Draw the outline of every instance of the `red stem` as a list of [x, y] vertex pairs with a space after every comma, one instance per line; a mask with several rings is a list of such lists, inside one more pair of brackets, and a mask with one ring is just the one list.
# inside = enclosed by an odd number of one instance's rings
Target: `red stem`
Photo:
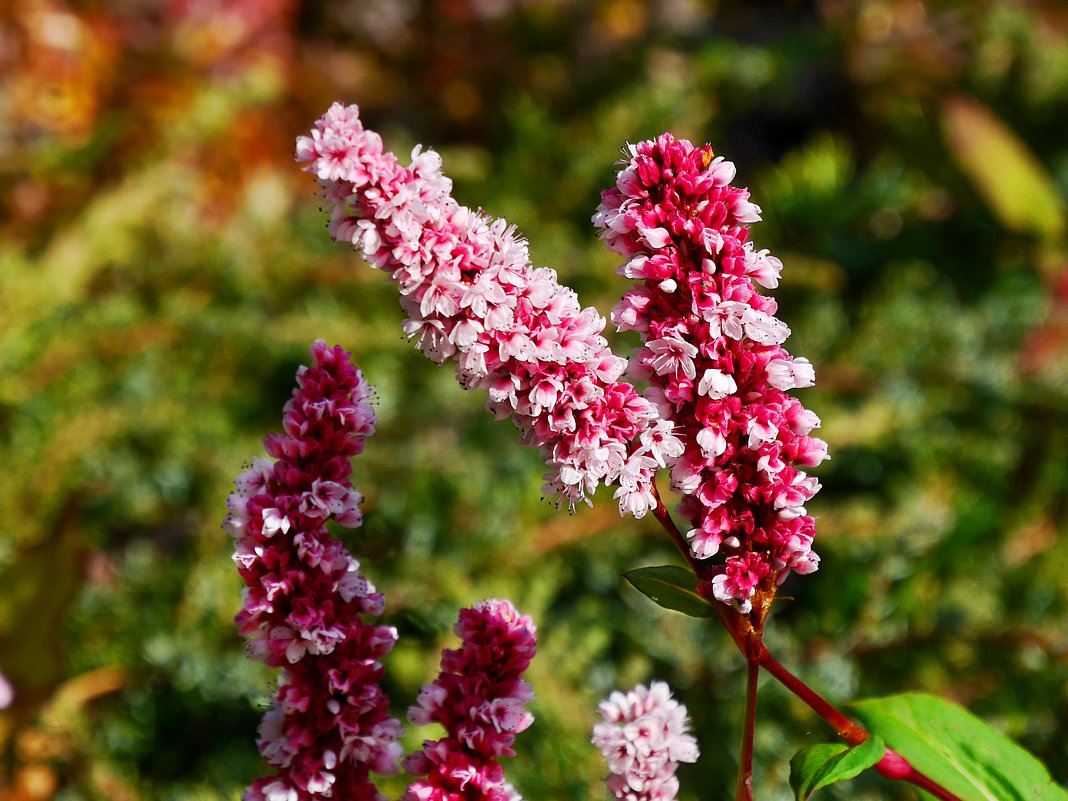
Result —
[[656, 505], [652, 511], [654, 516], [672, 539], [676, 546], [698, 576], [703, 572], [704, 566], [692, 554], [688, 544], [668, 512], [660, 497], [656, 485], [652, 484], [652, 494], [656, 501]]
[[[835, 729], [839, 736], [851, 745], [857, 745], [872, 736], [866, 730], [849, 720], [833, 706], [786, 669], [762, 647], [758, 663], [763, 667]], [[905, 758], [888, 748], [885, 756], [875, 767], [879, 773], [889, 779], [905, 781], [916, 785], [942, 801], [961, 801], [958, 797], [938, 784], [909, 764]]]
[[817, 693], [781, 665], [765, 648], [761, 648], [758, 658], [759, 664], [763, 667], [791, 692], [799, 698], [829, 724], [833, 727], [838, 735], [852, 746], [858, 745], [870, 736], [868, 732], [847, 718]]
[[[781, 665], [767, 650], [762, 641], [763, 616], [755, 630], [750, 618], [723, 604], [716, 603], [717, 614], [748, 661], [746, 715], [739, 769], [738, 801], [751, 801], [753, 729], [755, 721], [756, 678], [762, 666], [784, 686], [833, 727], [839, 736], [854, 747], [872, 736], [864, 728], [850, 720], [826, 700]], [[959, 797], [944, 788], [916, 769], [901, 756], [888, 748], [884, 757], [874, 768], [888, 779], [910, 782], [942, 801], [962, 801]], [[686, 541], [669, 514], [654, 485], [652, 491], [657, 503], [652, 512], [699, 577], [703, 578], [709, 566], [694, 558]]]
[[[928, 777], [910, 766], [910, 771], [908, 775], [904, 776], [901, 780], [911, 783], [929, 793], [942, 801], [962, 801], [957, 796], [936, 783]], [[876, 768], [878, 771], [879, 767], [877, 764]]]
[[746, 701], [742, 741], [739, 759], [738, 781], [736, 795], [736, 801], [753, 801], [752, 774], [757, 686], [760, 667], [759, 663], [753, 659], [747, 659], [747, 672]]

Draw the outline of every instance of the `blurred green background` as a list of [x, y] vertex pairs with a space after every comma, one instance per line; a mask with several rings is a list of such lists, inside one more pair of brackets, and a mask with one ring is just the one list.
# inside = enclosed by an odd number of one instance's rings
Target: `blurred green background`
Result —
[[[346, 346], [378, 390], [379, 431], [356, 463], [355, 484], [366, 496], [366, 525], [345, 540], [387, 597], [387, 619], [402, 632], [386, 678], [400, 716], [433, 672], [458, 607], [492, 595], [508, 597], [538, 621], [541, 653], [532, 670], [538, 718], [506, 769], [526, 799], [604, 799], [603, 766], [587, 740], [597, 701], [610, 690], [661, 677], [688, 703], [704, 754], [682, 772], [684, 800], [731, 797], [739, 737], [745, 665], [723, 631], [654, 607], [620, 580], [622, 570], [678, 560], [652, 519], [620, 521], [608, 494], [572, 518], [540, 501], [540, 460], [454, 382], [401, 339], [396, 291], [349, 250], [328, 240], [313, 181], [292, 163], [292, 144], [335, 98], [354, 103], [400, 155], [418, 141], [440, 150], [461, 202], [507, 217], [529, 236], [535, 264], [551, 266], [605, 315], [626, 288], [588, 222], [622, 145], [669, 130], [731, 157], [765, 214], [752, 237], [784, 260], [780, 315], [795, 331], [788, 347], [816, 364], [818, 383], [802, 400], [822, 417], [833, 459], [818, 470], [824, 489], [814, 502], [822, 570], [785, 586], [767, 635], [778, 658], [835, 702], [917, 688], [957, 700], [1036, 753], [1060, 783], [1068, 782], [1068, 314], [1068, 10], [1061, 2], [913, 0], [733, 3], [619, 0], [129, 0], [122, 2], [13, 0], [0, 8], [0, 669], [16, 688], [15, 704], [0, 714], [0, 800], [234, 799], [261, 772], [254, 732], [274, 676], [246, 660], [232, 623], [241, 588], [220, 523], [231, 481], [277, 426], [297, 368], [318, 336]], [[833, 733], [773, 682], [760, 688], [756, 762], [758, 798], [786, 800], [789, 755]], [[911, 789], [870, 776], [822, 792], [826, 799], [915, 799]]]

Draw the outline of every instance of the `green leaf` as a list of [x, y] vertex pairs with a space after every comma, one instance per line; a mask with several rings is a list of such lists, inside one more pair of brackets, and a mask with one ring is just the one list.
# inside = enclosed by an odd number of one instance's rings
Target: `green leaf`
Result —
[[852, 749], [844, 744], [817, 744], [802, 749], [790, 761], [790, 784], [798, 801], [807, 801], [816, 790], [841, 781], [853, 778], [866, 769], [876, 764], [885, 754], [885, 745], [879, 737], [873, 736]]
[[919, 693], [909, 693], [889, 697], [860, 701], [851, 705], [864, 724], [917, 769], [964, 801], [1068, 801], [1068, 792], [1054, 783], [1045, 767], [1030, 753], [961, 707], [939, 698]]
[[712, 602], [697, 593], [697, 577], [687, 569], [677, 566], [660, 566], [635, 569], [622, 574], [632, 586], [662, 607], [696, 617], [708, 617], [714, 614]]

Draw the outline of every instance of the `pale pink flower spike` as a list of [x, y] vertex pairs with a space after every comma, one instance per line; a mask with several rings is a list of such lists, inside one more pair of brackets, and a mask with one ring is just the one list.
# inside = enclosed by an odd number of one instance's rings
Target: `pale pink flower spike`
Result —
[[648, 688], [640, 684], [628, 693], [614, 692], [599, 705], [604, 720], [593, 727], [592, 742], [606, 758], [610, 774], [605, 783], [613, 796], [621, 801], [674, 801], [680, 787], [675, 773], [679, 762], [696, 762], [699, 754], [696, 739], [688, 733], [689, 721], [685, 707], [673, 699], [666, 683], [653, 681]]
[[[539, 447], [549, 467], [544, 491], [571, 507], [588, 499], [600, 484], [615, 485], [621, 513], [642, 517], [655, 503], [652, 493], [653, 475], [683, 453], [670, 422], [659, 419], [656, 407], [620, 378], [628, 364], [612, 352], [601, 333], [606, 321], [594, 308], [581, 308], [575, 293], [558, 282], [555, 270], [531, 267], [526, 243], [504, 219], [493, 220], [458, 203], [451, 195], [452, 182], [441, 173], [441, 159], [433, 150], [414, 149], [410, 166], [403, 166], [392, 153], [384, 152], [380, 135], [362, 126], [357, 106], [334, 103], [309, 136], [297, 139], [296, 159], [318, 178], [331, 213], [329, 229], [335, 240], [352, 244], [373, 266], [388, 273], [398, 286], [406, 315], [404, 330], [427, 356], [439, 364], [452, 358], [460, 385], [488, 392], [487, 406], [499, 419], [512, 416], [524, 443]], [[664, 364], [688, 365], [685, 342], [680, 355], [666, 354]]]

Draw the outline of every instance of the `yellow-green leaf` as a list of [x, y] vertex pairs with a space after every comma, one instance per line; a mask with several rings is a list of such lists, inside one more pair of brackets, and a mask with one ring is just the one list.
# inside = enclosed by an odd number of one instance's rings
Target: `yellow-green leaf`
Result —
[[965, 95], [954, 95], [945, 100], [942, 107], [942, 124], [951, 152], [975, 184], [997, 218], [1009, 229], [1025, 233], [1035, 233], [1050, 240], [1065, 233], [1065, 204], [1052, 179], [1036, 157], [1011, 129], [982, 104]]

